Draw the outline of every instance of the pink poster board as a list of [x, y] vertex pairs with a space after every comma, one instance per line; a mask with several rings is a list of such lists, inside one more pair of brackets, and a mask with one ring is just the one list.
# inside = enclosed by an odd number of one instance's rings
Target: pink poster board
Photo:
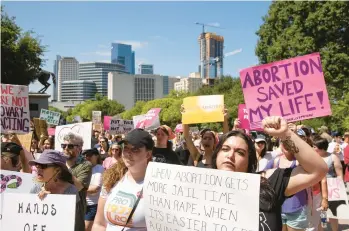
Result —
[[109, 131], [110, 125], [110, 121], [112, 118], [112, 116], [104, 116], [103, 124], [104, 126], [104, 131]]
[[240, 128], [243, 129], [250, 130], [250, 124], [248, 116], [248, 110], [246, 109], [246, 105], [244, 104], [239, 104], [238, 109], [238, 118], [240, 121]]
[[246, 106], [248, 110], [250, 124], [252, 129], [261, 127], [261, 121], [268, 116], [281, 116], [287, 119], [288, 122], [291, 122], [331, 115], [331, 109], [325, 82], [319, 52], [307, 55], [244, 69], [240, 73], [240, 77], [244, 95]]
[[146, 113], [142, 119], [135, 124], [135, 128], [145, 128], [156, 127], [160, 126], [159, 115], [161, 108], [152, 108]]

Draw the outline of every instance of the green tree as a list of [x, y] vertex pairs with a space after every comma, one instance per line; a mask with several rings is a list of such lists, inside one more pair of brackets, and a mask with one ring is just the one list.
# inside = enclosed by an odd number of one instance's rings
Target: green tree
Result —
[[15, 23], [15, 17], [10, 17], [3, 11], [3, 7], [1, 7], [1, 83], [21, 85], [28, 85], [36, 80], [36, 75], [39, 71], [40, 67], [43, 63], [42, 57], [45, 50], [45, 47], [41, 45], [39, 39], [33, 37], [34, 33], [31, 31], [23, 32], [21, 28]]
[[344, 93], [349, 91], [349, 2], [341, 1], [307, 1], [299, 2], [274, 1], [271, 5], [267, 14], [263, 19], [264, 22], [257, 32], [259, 39], [256, 48], [256, 54], [262, 64], [316, 52], [320, 52], [323, 66], [324, 74], [328, 90], [331, 100], [338, 100], [342, 99]]

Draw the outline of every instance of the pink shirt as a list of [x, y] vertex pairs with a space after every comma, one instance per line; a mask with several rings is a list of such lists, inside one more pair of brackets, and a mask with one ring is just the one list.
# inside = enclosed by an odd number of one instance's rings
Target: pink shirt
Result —
[[118, 162], [117, 161], [116, 159], [112, 157], [110, 157], [106, 158], [103, 162], [103, 165], [104, 169], [108, 169], [113, 165]]

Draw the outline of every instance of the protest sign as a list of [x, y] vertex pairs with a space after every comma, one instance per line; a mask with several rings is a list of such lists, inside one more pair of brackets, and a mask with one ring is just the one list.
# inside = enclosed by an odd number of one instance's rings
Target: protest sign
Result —
[[261, 128], [261, 121], [268, 116], [281, 116], [291, 122], [331, 115], [331, 110], [319, 53], [315, 53], [307, 55], [293, 58], [245, 69], [240, 72], [240, 77], [245, 101], [248, 111], [251, 128]]
[[240, 124], [239, 128], [243, 129], [250, 130], [250, 125], [248, 115], [248, 110], [246, 109], [246, 105], [244, 104], [239, 104], [238, 109], [238, 119], [240, 120]]
[[16, 133], [18, 134], [27, 133], [30, 131], [30, 118], [29, 105], [28, 90], [28, 86], [17, 85], [5, 84], [1, 84], [1, 133]]
[[343, 179], [339, 178], [327, 178], [328, 196], [328, 201], [332, 201], [347, 200], [346, 189], [344, 184]]
[[[0, 219], [1, 221], [3, 216], [4, 194], [9, 193], [29, 193], [31, 189], [34, 185], [34, 175], [27, 173], [15, 172], [13, 171], [1, 170], [1, 187], [0, 192], [1, 196], [0, 211]], [[7, 229], [3, 229], [1, 230], [5, 230]]]
[[63, 231], [74, 231], [75, 219], [75, 213], [76, 195], [71, 195], [49, 194], [42, 200], [40, 200], [37, 194], [28, 194], [6, 193], [4, 197], [4, 205], [3, 209], [5, 215], [2, 221], [2, 230], [25, 231]]
[[32, 140], [33, 132], [30, 132], [26, 134], [18, 134], [17, 137], [22, 147], [29, 151], [31, 150], [31, 144]]
[[115, 119], [111, 119], [110, 121], [109, 132], [112, 134], [125, 134], [131, 131], [134, 127], [133, 120], [129, 120]]
[[97, 124], [101, 123], [101, 119], [102, 113], [101, 111], [92, 111], [92, 122]]
[[59, 151], [62, 151], [61, 144], [64, 143], [63, 139], [65, 135], [69, 133], [70, 132], [80, 135], [83, 139], [84, 143], [82, 149], [90, 149], [91, 147], [92, 127], [92, 122], [85, 122], [83, 123], [79, 123], [71, 124], [67, 125], [57, 126], [55, 132], [55, 149]]
[[144, 197], [145, 216], [148, 230], [175, 230], [179, 231], [190, 230], [233, 230], [240, 231], [244, 230], [255, 231], [259, 231], [259, 200], [260, 176], [257, 174], [251, 174], [217, 170], [164, 164], [160, 163], [150, 162], [148, 166], [143, 188], [144, 192], [143, 199]]
[[183, 132], [183, 125], [181, 124], [177, 124], [175, 129], [175, 133], [179, 133]]
[[160, 126], [159, 113], [160, 115], [161, 108], [151, 108], [147, 113], [143, 115], [133, 116], [134, 129], [135, 128], [141, 128], [149, 130], [154, 129]]
[[223, 112], [224, 108], [224, 95], [210, 95], [208, 96], [200, 96], [188, 97], [184, 98], [183, 103], [184, 107], [184, 111], [182, 114], [182, 123], [185, 124], [206, 123], [209, 122], [224, 122], [224, 116]]
[[104, 116], [104, 120], [103, 123], [104, 129], [105, 131], [109, 131], [110, 123], [111, 118], [112, 120], [112, 116]]
[[41, 109], [40, 118], [42, 120], [46, 120], [47, 124], [57, 125], [59, 124], [60, 116], [61, 114], [57, 112], [51, 111], [45, 109]]

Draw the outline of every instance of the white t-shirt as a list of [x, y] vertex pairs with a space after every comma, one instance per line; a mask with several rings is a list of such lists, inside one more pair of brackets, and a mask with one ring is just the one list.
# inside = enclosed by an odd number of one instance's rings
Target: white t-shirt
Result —
[[[345, 148], [348, 144], [344, 142], [343, 141], [340, 145], [339, 143], [340, 149], [340, 153], [339, 151], [338, 156], [342, 162], [343, 160], [344, 162], [344, 150]], [[330, 143], [329, 144], [327, 151], [328, 152], [332, 154], [336, 154], [334, 152], [334, 150], [337, 144], [338, 143], [334, 141]]]
[[[143, 185], [143, 180], [141, 183], [137, 183], [131, 182], [128, 178], [127, 174], [125, 174], [124, 178], [119, 181], [111, 190], [107, 198], [104, 209], [104, 215], [107, 222], [107, 226], [106, 231], [121, 231], [123, 228], [128, 218], [130, 213], [134, 206], [142, 189]], [[141, 198], [135, 211], [125, 230], [130, 231], [146, 231], [145, 211], [143, 198]], [[105, 195], [102, 196], [105, 197]]]
[[[98, 186], [101, 187], [102, 185], [102, 175], [104, 171], [104, 169], [102, 165], [97, 165], [92, 168], [92, 176], [90, 181], [90, 185]], [[87, 206], [88, 205], [93, 205], [98, 203], [98, 200], [101, 190], [100, 188], [97, 193], [93, 194], [88, 194], [86, 197]]]

